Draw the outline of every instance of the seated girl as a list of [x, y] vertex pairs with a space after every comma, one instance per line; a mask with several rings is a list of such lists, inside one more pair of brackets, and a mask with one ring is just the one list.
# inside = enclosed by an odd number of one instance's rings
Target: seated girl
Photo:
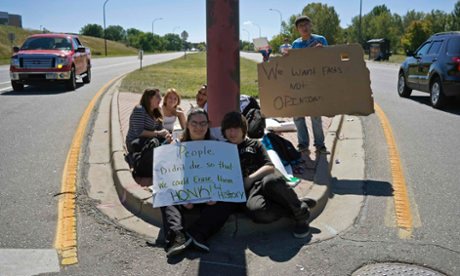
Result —
[[[230, 215], [239, 206], [235, 203], [227, 202], [217, 202], [211, 201], [206, 203], [179, 205], [172, 205], [161, 208], [164, 229], [166, 240], [167, 258], [180, 253], [189, 247], [193, 246], [202, 251], [209, 252], [209, 247], [206, 242], [207, 239], [221, 229]], [[210, 140], [209, 120], [206, 111], [200, 108], [191, 110], [187, 117], [186, 127], [180, 142], [206, 140]], [[199, 218], [195, 221], [185, 230], [185, 225], [184, 212], [193, 208], [200, 209]]]
[[183, 111], [180, 106], [181, 98], [180, 96], [174, 88], [167, 89], [167, 91], [163, 99], [163, 104], [162, 108], [163, 116], [163, 126], [171, 133], [173, 132], [176, 121], [178, 119], [182, 130], [184, 129], [186, 124], [186, 119]]

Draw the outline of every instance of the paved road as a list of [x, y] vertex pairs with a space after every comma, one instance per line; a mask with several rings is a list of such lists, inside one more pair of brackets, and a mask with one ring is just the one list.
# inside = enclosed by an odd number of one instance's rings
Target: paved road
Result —
[[[411, 99], [401, 99], [396, 95], [397, 66], [368, 63], [375, 98], [390, 120], [401, 157], [416, 224], [413, 237], [409, 239], [400, 239], [395, 223], [387, 149], [380, 124], [375, 114], [361, 119], [365, 136], [366, 168], [365, 203], [354, 225], [349, 229], [330, 240], [305, 246], [301, 243], [293, 240], [292, 244], [280, 244], [265, 235], [253, 241], [237, 241], [224, 234], [220, 241], [223, 248], [235, 248], [236, 254], [221, 251], [216, 243], [212, 244], [219, 256], [227, 256], [225, 262], [210, 255], [203, 259], [200, 253], [192, 253], [183, 259], [168, 263], [161, 249], [145, 247], [143, 240], [110, 224], [85, 205], [79, 205], [79, 264], [60, 272], [67, 275], [113, 274], [124, 275], [147, 275], [164, 273], [189, 275], [204, 274], [211, 268], [231, 271], [235, 274], [266, 274], [347, 275], [366, 263], [390, 261], [422, 264], [451, 275], [459, 275], [460, 245], [459, 227], [460, 223], [460, 206], [456, 197], [459, 192], [457, 152], [460, 147], [460, 104], [458, 100], [445, 111], [434, 110], [428, 104], [427, 95], [416, 92]], [[80, 88], [73, 92], [27, 90], [21, 94], [3, 92], [0, 98], [0, 122], [3, 129], [0, 138], [0, 177], [3, 189], [0, 195], [0, 248], [10, 247], [21, 248], [51, 248], [55, 230], [56, 202], [52, 195], [59, 190], [60, 174], [74, 128], [87, 103], [100, 87], [114, 76], [129, 68], [134, 69], [136, 64], [121, 66], [102, 64], [106, 68], [100, 71], [94, 70], [94, 83]], [[0, 69], [0, 84], [4, 73]]]
[[[77, 125], [82, 114], [89, 102], [100, 88], [113, 78], [140, 67], [136, 56], [105, 59], [93, 59], [93, 78], [91, 84], [80, 86], [74, 92], [66, 92], [63, 87], [54, 88], [48, 87], [28, 87], [22, 92], [13, 92], [8, 81], [8, 66], [0, 66], [0, 124], [1, 128], [0, 143], [0, 178], [2, 190], [0, 194], [0, 248], [52, 248], [56, 229], [57, 211], [57, 198], [53, 196], [60, 191], [60, 183], [66, 156]], [[182, 52], [157, 55], [145, 56], [144, 65], [161, 62], [181, 56]]]

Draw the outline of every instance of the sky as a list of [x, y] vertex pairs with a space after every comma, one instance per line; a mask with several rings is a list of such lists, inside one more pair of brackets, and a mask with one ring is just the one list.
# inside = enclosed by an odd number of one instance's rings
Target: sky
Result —
[[[199, 42], [206, 41], [206, 0], [108, 0], [106, 7], [106, 26], [113, 25], [121, 25], [124, 29], [135, 28], [145, 32], [152, 32], [152, 22], [155, 34], [163, 35], [167, 33], [180, 33], [185, 30], [189, 35], [189, 42]], [[98, 24], [103, 26], [103, 5], [105, 0], [78, 0], [74, 1], [64, 0], [0, 0], [0, 11], [22, 15], [23, 28], [38, 30], [42, 27], [54, 32], [63, 32], [78, 33], [85, 24]], [[299, 14], [308, 3], [319, 2], [333, 7], [339, 16], [341, 26], [345, 27], [351, 24], [351, 19], [359, 14], [360, 0], [329, 0], [325, 1], [275, 0], [239, 0], [240, 10], [240, 36], [242, 40], [251, 40], [259, 35], [259, 26], [261, 35], [270, 39], [280, 31], [280, 14], [283, 20], [287, 20], [291, 15]], [[451, 13], [457, 0], [389, 0], [385, 1], [369, 0], [362, 0], [362, 11], [363, 15], [371, 11], [374, 6], [385, 4], [392, 13], [403, 15], [410, 10], [428, 12], [435, 9]], [[270, 11], [271, 9], [280, 11]]]

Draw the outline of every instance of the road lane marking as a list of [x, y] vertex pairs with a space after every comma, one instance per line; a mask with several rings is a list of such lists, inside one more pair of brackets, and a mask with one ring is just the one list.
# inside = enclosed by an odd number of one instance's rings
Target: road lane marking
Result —
[[0, 89], [0, 92], [7, 91], [7, 90], [11, 90], [13, 88], [10, 86], [8, 87], [7, 87]]
[[413, 227], [413, 220], [410, 203], [403, 171], [402, 166], [400, 161], [400, 157], [391, 126], [388, 119], [383, 111], [377, 103], [374, 103], [375, 110], [382, 126], [387, 143], [392, 179], [394, 194], [393, 198], [394, 200], [394, 206], [397, 226], [399, 227], [399, 237], [404, 239], [411, 238]]
[[6, 249], [0, 248], [0, 275], [36, 275], [46, 273], [56, 273], [60, 272], [59, 259], [56, 250], [52, 249], [18, 249], [8, 248]]
[[58, 218], [54, 246], [61, 258], [61, 265], [70, 265], [78, 263], [77, 250], [77, 235], [75, 209], [76, 188], [78, 172], [78, 166], [82, 143], [90, 117], [95, 105], [103, 93], [117, 80], [122, 76], [119, 76], [106, 83], [96, 94], [86, 108], [81, 118], [71, 144], [64, 167], [61, 183], [61, 189], [58, 207]]

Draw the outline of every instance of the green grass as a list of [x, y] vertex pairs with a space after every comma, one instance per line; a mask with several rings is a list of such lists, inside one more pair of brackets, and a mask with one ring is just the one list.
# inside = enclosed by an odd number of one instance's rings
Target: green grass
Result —
[[406, 55], [394, 54], [391, 56], [390, 57], [388, 62], [393, 63], [401, 64], [407, 57]]
[[[22, 45], [26, 38], [30, 35], [40, 33], [40, 31], [36, 30], [32, 30], [19, 28], [11, 26], [0, 25], [0, 64], [9, 64], [12, 51], [12, 45], [8, 38], [8, 33], [15, 33], [15, 40], [14, 45], [18, 46]], [[82, 44], [90, 48], [93, 56], [94, 57], [104, 56], [104, 40], [100, 38], [91, 37], [87, 36], [79, 36]], [[125, 46], [124, 44], [108, 40], [107, 43], [108, 52], [108, 56], [118, 56], [137, 55], [138, 51], [137, 49]]]
[[[195, 54], [189, 54], [185, 59], [181, 58], [167, 62], [146, 67], [141, 70], [136, 70], [125, 77], [121, 84], [120, 91], [127, 91], [141, 93], [147, 88], [157, 88], [164, 92], [169, 88], [175, 88], [183, 98], [191, 98], [195, 97], [196, 91], [200, 88], [202, 84], [206, 83], [206, 53], [199, 53]], [[240, 85], [241, 94], [245, 94], [254, 96], [258, 96], [257, 75], [257, 63], [243, 58], [240, 61]]]

